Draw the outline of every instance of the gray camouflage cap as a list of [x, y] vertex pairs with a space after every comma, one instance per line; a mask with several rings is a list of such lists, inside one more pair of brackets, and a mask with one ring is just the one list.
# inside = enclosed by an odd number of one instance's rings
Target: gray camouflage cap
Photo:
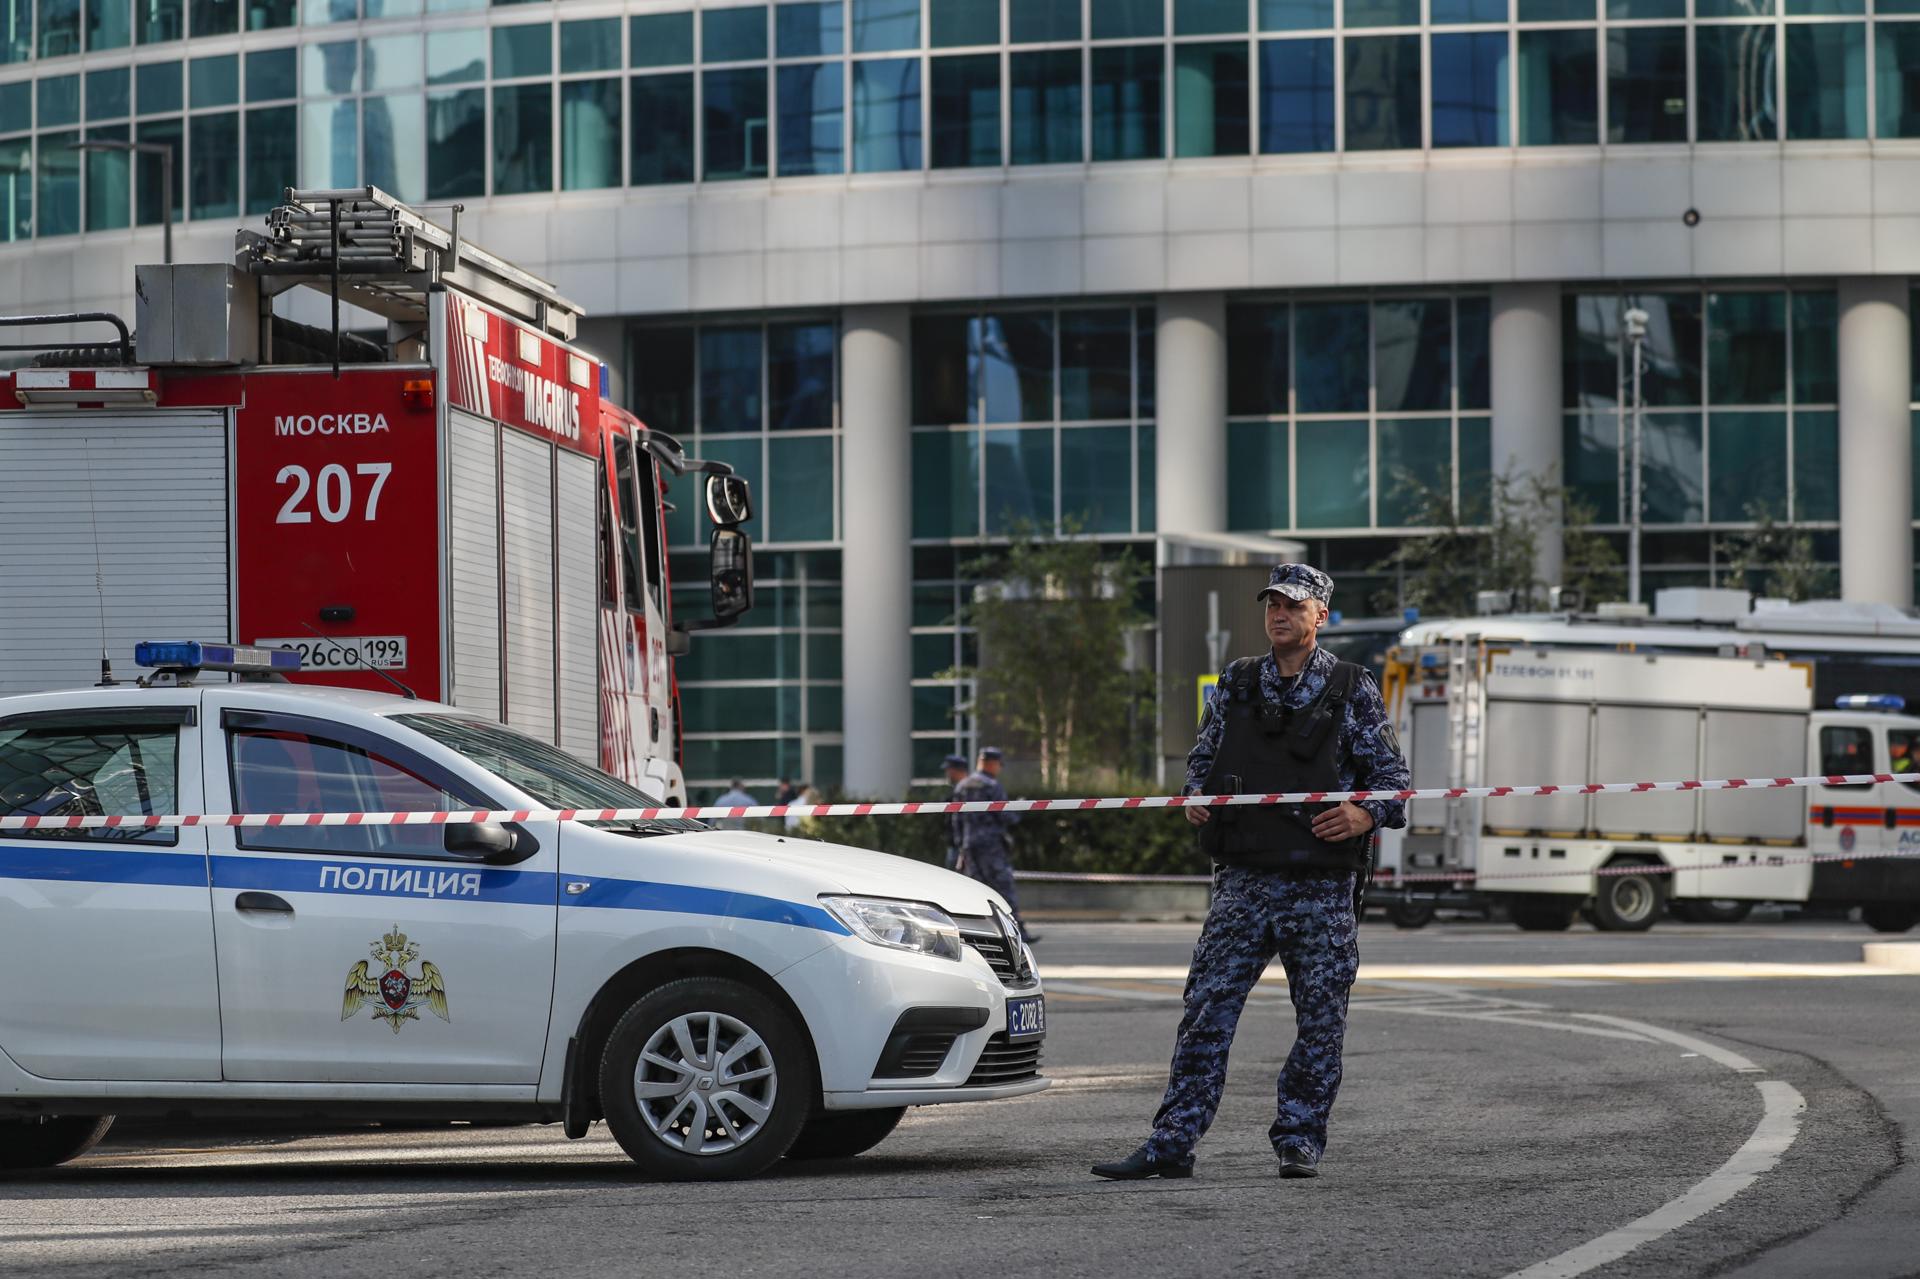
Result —
[[1277, 565], [1271, 571], [1269, 584], [1257, 593], [1256, 599], [1263, 599], [1269, 592], [1277, 592], [1296, 601], [1314, 599], [1324, 603], [1329, 602], [1333, 591], [1333, 581], [1327, 574], [1307, 564], [1290, 563]]

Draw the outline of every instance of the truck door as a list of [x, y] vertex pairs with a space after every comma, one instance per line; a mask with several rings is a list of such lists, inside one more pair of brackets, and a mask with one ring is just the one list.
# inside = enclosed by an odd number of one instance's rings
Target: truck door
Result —
[[[1819, 785], [1809, 789], [1808, 843], [1811, 854], [1875, 854], [1888, 848], [1887, 820], [1890, 798], [1877, 783], [1842, 785]], [[1820, 777], [1881, 772], [1876, 763], [1880, 754], [1875, 743], [1882, 727], [1868, 718], [1855, 722], [1825, 720], [1814, 725], [1813, 755]]]
[[[224, 1078], [245, 1081], [431, 1083], [527, 1085], [538, 1082], [548, 1027], [555, 952], [557, 839], [552, 824], [535, 833], [541, 847], [532, 858], [509, 867], [485, 866], [446, 853], [442, 827], [422, 826], [223, 828], [213, 831], [213, 916], [219, 964]], [[489, 807], [488, 798], [404, 745], [352, 725], [299, 716], [209, 705], [219, 722], [206, 733], [205, 764], [234, 812], [410, 811]]]

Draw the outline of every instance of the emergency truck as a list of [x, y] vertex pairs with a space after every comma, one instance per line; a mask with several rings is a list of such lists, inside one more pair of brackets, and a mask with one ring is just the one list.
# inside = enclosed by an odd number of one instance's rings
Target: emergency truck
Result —
[[[0, 377], [0, 585], [11, 604], [0, 618], [0, 695], [71, 686], [99, 678], [103, 660], [124, 671], [136, 640], [155, 635], [210, 635], [300, 652], [303, 682], [405, 693], [478, 712], [557, 746], [658, 797], [684, 802], [673, 659], [694, 629], [731, 624], [752, 605], [751, 493], [725, 464], [698, 461], [607, 398], [608, 369], [574, 342], [582, 311], [545, 282], [461, 239], [457, 208], [446, 229], [376, 189], [290, 190], [263, 232], [239, 231], [234, 263], [138, 267], [135, 334], [114, 316], [25, 317], [3, 323], [113, 326], [118, 340], [63, 345]], [[704, 471], [711, 537], [712, 617], [674, 623], [671, 614], [663, 506], [667, 478]], [[343, 327], [343, 306], [385, 328], [370, 337]]]
[[[1840, 604], [1765, 607], [1749, 613], [1743, 592], [1663, 592], [1654, 614], [1490, 616], [1415, 624], [1389, 656], [1384, 688], [1417, 788], [1909, 772], [1920, 762], [1920, 718], [1904, 715], [1901, 695], [1859, 692], [1862, 683], [1899, 684], [1920, 658], [1920, 625], [1896, 611]], [[1737, 920], [1757, 901], [1858, 907], [1872, 929], [1900, 933], [1920, 921], [1920, 790], [1897, 782], [1777, 789], [1414, 800], [1405, 830], [1385, 832], [1372, 899], [1404, 926], [1424, 924], [1436, 904], [1503, 904], [1522, 930], [1561, 930], [1582, 910], [1604, 931], [1649, 929], [1665, 908], [1683, 919]]]

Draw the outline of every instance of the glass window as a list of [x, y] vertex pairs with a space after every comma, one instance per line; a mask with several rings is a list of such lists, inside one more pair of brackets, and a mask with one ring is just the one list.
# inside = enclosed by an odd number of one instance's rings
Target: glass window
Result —
[[29, 79], [0, 84], [0, 133], [29, 130], [32, 125], [33, 82]]
[[1446, 419], [1382, 420], [1378, 426], [1380, 469], [1377, 503], [1380, 527], [1413, 527], [1431, 524], [1435, 512], [1451, 504], [1453, 462], [1452, 423]]
[[621, 84], [617, 76], [598, 79], [567, 81], [561, 83], [561, 185], [564, 190], [596, 189], [621, 186]]
[[1260, 46], [1261, 152], [1270, 154], [1333, 151], [1336, 145], [1335, 130], [1334, 42], [1330, 39], [1263, 41]]
[[1635, 20], [1683, 19], [1687, 16], [1686, 0], [1606, 0], [1605, 8], [1608, 21]]
[[1301, 413], [1365, 412], [1368, 407], [1368, 308], [1365, 303], [1303, 303], [1296, 306], [1295, 369], [1297, 411]]
[[978, 536], [979, 465], [979, 435], [977, 431], [923, 431], [912, 434], [913, 492], [912, 535], [917, 538], [965, 538]]
[[919, 44], [920, 0], [852, 0], [853, 48], [855, 52], [876, 52], [916, 48]]
[[1286, 304], [1230, 304], [1226, 310], [1227, 364], [1227, 410], [1230, 415], [1259, 416], [1288, 413], [1289, 331]]
[[1345, 43], [1346, 149], [1351, 150], [1420, 149], [1422, 104], [1420, 37], [1414, 34], [1382, 37], [1348, 38]]
[[358, 58], [359, 46], [357, 41], [342, 41], [324, 44], [303, 45], [303, 97], [356, 93], [361, 87]]
[[1456, 339], [1459, 386], [1459, 407], [1463, 409], [1490, 409], [1490, 300], [1485, 297], [1462, 297], [1456, 300]]
[[1009, 100], [1011, 159], [1012, 164], [1078, 163], [1082, 156], [1082, 54], [1076, 49], [1013, 52], [1010, 56], [1010, 87]]
[[33, 55], [32, 34], [33, 25], [32, 0], [0, 0], [0, 64], [28, 61]]
[[845, 43], [843, 3], [839, 0], [811, 0], [805, 3], [780, 4], [775, 7], [777, 55], [781, 57], [829, 56], [841, 53]]
[[1520, 123], [1518, 140], [1521, 145], [1587, 145], [1598, 141], [1598, 78], [1595, 31], [1589, 30], [1524, 31], [1518, 34]]
[[1161, 36], [1164, 31], [1164, 13], [1162, 0], [1100, 0], [1090, 6], [1092, 39], [1141, 38]]
[[605, 18], [562, 22], [559, 29], [561, 72], [568, 73], [620, 70], [621, 61], [619, 19]]
[[[189, 195], [190, 216], [194, 218], [231, 217], [239, 213], [239, 117], [237, 112], [221, 112], [193, 116], [189, 124], [189, 144], [194, 162], [191, 167]], [[388, 187], [405, 197], [405, 187]]]
[[1129, 418], [1132, 405], [1132, 314], [1125, 309], [1090, 311], [1063, 311], [1060, 315], [1060, 381], [1061, 419], [1067, 421]]
[[1504, 146], [1508, 143], [1507, 111], [1508, 38], [1506, 32], [1477, 32], [1460, 34], [1437, 34], [1431, 37], [1432, 146], [1437, 147], [1481, 147]]
[[[400, 764], [359, 747], [295, 732], [236, 729], [228, 733], [230, 767], [236, 803], [251, 812], [398, 811], [436, 811], [478, 804], [478, 795], [455, 792]], [[425, 857], [443, 854], [443, 831], [437, 827], [385, 826], [286, 827], [246, 829], [235, 834], [240, 848]]]
[[1594, 0], [1517, 0], [1517, 20], [1521, 23], [1574, 22], [1593, 22], [1596, 18]]
[[1103, 161], [1160, 158], [1163, 154], [1164, 60], [1161, 45], [1133, 45], [1095, 48], [1091, 53], [1092, 160]]
[[739, 8], [709, 8], [702, 11], [702, 61], [707, 63], [758, 60], [767, 57], [767, 10], [763, 5]]
[[1076, 428], [1060, 432], [1061, 478], [1061, 512], [1063, 520], [1077, 521], [1086, 533], [1124, 533], [1132, 531], [1132, 495], [1133, 443], [1129, 427]]
[[773, 439], [769, 444], [771, 489], [768, 502], [769, 516], [766, 536], [773, 541], [828, 541], [834, 537], [834, 442], [831, 436], [803, 436]]
[[[195, 108], [227, 106], [237, 103], [239, 99], [239, 70], [238, 55], [229, 54], [217, 56], [192, 59], [189, 64], [190, 105]], [[124, 106], [112, 114], [125, 114]]]
[[629, 17], [630, 61], [634, 68], [690, 65], [693, 61], [692, 13], [688, 12], [661, 13]]
[[1081, 34], [1081, 8], [1079, 0], [1009, 0], [1009, 37], [1012, 43], [1024, 43], [1079, 40]]
[[1695, 405], [1701, 403], [1702, 296], [1697, 291], [1667, 294], [1611, 295], [1568, 297], [1564, 304], [1569, 321], [1565, 329], [1577, 336], [1567, 349], [1562, 382], [1567, 405], [1613, 405], [1624, 369], [1622, 319], [1624, 310], [1637, 306], [1649, 314], [1644, 350], [1643, 396], [1650, 405]]
[[759, 326], [707, 326], [699, 331], [700, 430], [704, 433], [743, 433], [760, 431], [762, 424], [762, 335]]
[[245, 65], [246, 97], [249, 102], [293, 98], [298, 96], [297, 83], [296, 49], [288, 48], [253, 51], [246, 53]]
[[1460, 418], [1457, 427], [1458, 449], [1457, 488], [1459, 496], [1458, 509], [1464, 518], [1477, 522], [1485, 519], [1491, 503], [1492, 479], [1491, 422], [1487, 417]]
[[1837, 521], [1839, 509], [1838, 478], [1837, 412], [1827, 411], [1796, 411], [1792, 418], [1794, 461], [1792, 480], [1794, 490], [1792, 518], [1797, 521]]
[[1248, 30], [1248, 7], [1243, 0], [1174, 0], [1174, 33], [1181, 36], [1240, 33]]
[[[137, 127], [135, 140], [171, 146], [176, 161], [172, 167], [171, 213], [175, 222], [182, 219], [187, 165], [178, 162], [184, 143], [182, 121], [177, 118], [143, 121]], [[136, 156], [136, 222], [143, 226], [159, 225], [163, 219], [163, 163], [158, 153], [148, 152]]]
[[934, 48], [995, 44], [1000, 40], [1000, 0], [929, 0], [929, 42]]
[[1875, 44], [1876, 134], [1880, 137], [1920, 137], [1920, 23], [1875, 23]]
[[1777, 11], [1773, 0], [1695, 0], [1695, 14], [1696, 18], [1744, 18], [1772, 16]]
[[1858, 138], [1866, 137], [1866, 60], [1865, 23], [1791, 24], [1787, 26], [1787, 135], [1789, 139]]
[[51, 58], [78, 54], [81, 50], [81, 14], [79, 0], [39, 0], [38, 7], [39, 57]]
[[477, 88], [427, 94], [427, 122], [426, 183], [428, 199], [446, 199], [485, 194], [485, 91]]
[[417, 34], [402, 34], [370, 38], [363, 43], [363, 76], [365, 88], [370, 91], [384, 91], [417, 87], [423, 83], [423, 59], [421, 37]]
[[1007, 534], [1024, 524], [1050, 532], [1054, 527], [1054, 432], [1046, 429], [992, 430], [985, 432], [985, 481], [986, 531], [990, 536]]
[[1803, 292], [1792, 294], [1793, 372], [1794, 401], [1798, 404], [1829, 404], [1837, 402], [1837, 298], [1834, 292]]
[[306, 102], [301, 107], [302, 116], [300, 134], [301, 158], [301, 185], [328, 187], [354, 186], [358, 184], [358, 127], [357, 102], [353, 100]]
[[630, 182], [634, 185], [685, 183], [694, 180], [694, 93], [692, 72], [634, 76], [630, 82], [630, 104], [631, 120], [648, 122], [644, 128], [636, 126], [630, 132]]
[[492, 89], [493, 142], [493, 185], [495, 194], [511, 194], [552, 190], [552, 84], [543, 82]]
[[979, 419], [988, 422], [1020, 422], [1051, 421], [1054, 417], [1054, 348], [1051, 315], [1038, 312], [1016, 312], [1003, 315], [989, 315], [971, 322], [969, 360], [974, 403], [981, 405]]
[[920, 120], [920, 63], [918, 59], [863, 60], [853, 64], [853, 105], [854, 169], [860, 172], [912, 170], [922, 167]]
[[1698, 523], [1704, 519], [1703, 459], [1700, 416], [1696, 413], [1645, 413], [1642, 435], [1643, 476], [1642, 487], [1646, 523]]
[[81, 199], [80, 154], [70, 148], [79, 136], [76, 132], [40, 134], [36, 200], [38, 215], [36, 233], [41, 237], [77, 233], [81, 228]]
[[682, 437], [694, 429], [694, 406], [695, 332], [689, 327], [655, 327], [633, 329], [629, 350], [629, 367], [632, 372], [633, 411], [651, 426]]
[[1374, 305], [1375, 370], [1375, 409], [1380, 412], [1438, 411], [1452, 408], [1451, 302], [1446, 298], [1385, 300]]
[[913, 366], [913, 423], [929, 425], [955, 424], [972, 420], [974, 404], [969, 375], [970, 319], [958, 314], [914, 315], [911, 324], [911, 347]]
[[190, 32], [195, 37], [233, 33], [239, 29], [239, 9], [237, 0], [192, 0], [190, 11]]
[[936, 168], [995, 166], [1001, 163], [1000, 132], [999, 54], [977, 54], [934, 58], [931, 65], [931, 164]]
[[767, 330], [768, 365], [769, 427], [774, 430], [803, 430], [830, 429], [834, 424], [834, 351], [837, 331], [832, 323], [771, 323]]
[[1136, 426], [1137, 456], [1136, 464], [1137, 488], [1137, 527], [1139, 532], [1150, 533], [1155, 530], [1155, 501], [1154, 470], [1155, 464], [1154, 427], [1150, 422]]
[[298, 20], [297, 0], [249, 0], [246, 9], [248, 30], [278, 29], [296, 25]]
[[[164, 723], [140, 726], [109, 722], [91, 726], [13, 724], [0, 730], [0, 816], [23, 817], [154, 816], [178, 812], [178, 726]], [[101, 829], [72, 831], [8, 831], [8, 841], [42, 840], [155, 844], [170, 846], [179, 842], [174, 829]]]
[[181, 0], [135, 0], [135, 24], [138, 43], [143, 44], [166, 42], [183, 38], [183, 16]]
[[836, 61], [783, 66], [777, 68], [779, 123], [778, 136], [778, 174], [784, 176], [841, 173], [844, 169], [843, 63]]
[[493, 75], [499, 79], [550, 75], [552, 70], [552, 27], [544, 24], [492, 27]]
[[1875, 772], [1875, 766], [1871, 731], [1865, 728], [1829, 726], [1820, 730], [1821, 776], [1855, 775]]
[[1570, 414], [1563, 419], [1563, 463], [1569, 496], [1595, 513], [1597, 520], [1610, 523], [1625, 517], [1618, 482], [1621, 422], [1618, 415], [1611, 413]]
[[1211, 44], [1182, 44], [1175, 46], [1175, 155], [1180, 156], [1247, 154], [1250, 147], [1249, 96], [1249, 64], [1246, 42]]
[[1420, 0], [1344, 0], [1344, 24], [1350, 28], [1401, 26], [1417, 26], [1420, 22]]
[[307, 25], [323, 25], [333, 23], [356, 21], [360, 15], [357, 0], [301, 0], [302, 20]]
[[245, 174], [248, 214], [263, 213], [282, 203], [285, 188], [298, 185], [298, 155], [296, 149], [296, 107], [290, 106], [253, 109], [246, 113], [245, 142]]
[[1152, 418], [1155, 412], [1155, 397], [1156, 313], [1153, 307], [1141, 307], [1136, 312], [1136, 373], [1137, 415], [1142, 418]]
[[[129, 0], [87, 0], [86, 16], [87, 24], [86, 45], [89, 52], [127, 47], [131, 39], [131, 11]], [[0, 63], [7, 60], [4, 54], [5, 39], [0, 39]]]
[[78, 123], [81, 112], [81, 81], [77, 73], [40, 79], [37, 83], [38, 111], [38, 123], [41, 128], [62, 126]]
[[1709, 402], [1713, 404], [1772, 404], [1785, 402], [1787, 375], [1787, 296], [1779, 292], [1729, 292], [1708, 295], [1708, 344]]
[[1780, 521], [1787, 518], [1788, 477], [1787, 454], [1787, 415], [1783, 412], [1715, 412], [1709, 416], [1709, 483], [1707, 518], [1716, 523], [1744, 522], [1769, 516]]
[[703, 96], [704, 177], [709, 180], [765, 177], [768, 169], [768, 76], [765, 67], [757, 67], [703, 72], [702, 84]]
[[[102, 151], [86, 153], [84, 163], [86, 230], [91, 231], [121, 229], [130, 225], [131, 157], [127, 152]], [[125, 123], [106, 127], [89, 129], [87, 135], [90, 139], [129, 140], [130, 132]]]
[[1775, 141], [1777, 134], [1775, 99], [1775, 28], [1770, 25], [1738, 25], [1696, 27], [1695, 33], [1697, 140], [1702, 141]]
[[1366, 527], [1370, 524], [1369, 497], [1371, 491], [1370, 430], [1365, 421], [1316, 421], [1296, 423], [1296, 448], [1298, 469], [1298, 507], [1296, 525], [1301, 528], [1325, 528]]
[[1607, 33], [1608, 63], [1608, 141], [1616, 143], [1653, 142], [1685, 142], [1687, 135], [1687, 29], [1676, 27], [1610, 28]]
[[480, 81], [485, 78], [489, 36], [484, 28], [463, 28], [459, 29], [436, 29], [425, 47], [426, 83], [430, 85], [454, 84]]
[[23, 138], [11, 141], [0, 141], [0, 241], [11, 242], [26, 240], [32, 235], [32, 156], [30, 139]]
[[1505, 23], [1508, 18], [1508, 0], [1430, 0], [1431, 22], [1436, 25], [1475, 23]]
[[1228, 528], [1232, 530], [1265, 531], [1290, 527], [1289, 492], [1288, 426], [1284, 423], [1229, 422], [1228, 427]]

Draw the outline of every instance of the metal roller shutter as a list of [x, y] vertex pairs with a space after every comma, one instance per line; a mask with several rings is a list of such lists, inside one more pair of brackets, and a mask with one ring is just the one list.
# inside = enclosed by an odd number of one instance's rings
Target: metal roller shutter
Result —
[[558, 493], [556, 562], [557, 574], [557, 645], [560, 746], [581, 760], [598, 765], [598, 659], [597, 614], [599, 589], [596, 484], [598, 470], [592, 459], [560, 449], [556, 456]]
[[502, 716], [500, 566], [497, 437], [499, 428], [492, 422], [449, 409], [449, 497], [450, 703], [495, 718]]
[[550, 742], [556, 741], [553, 511], [554, 495], [552, 447], [514, 431], [506, 431], [502, 438], [501, 495], [505, 596], [506, 722], [528, 734]]

